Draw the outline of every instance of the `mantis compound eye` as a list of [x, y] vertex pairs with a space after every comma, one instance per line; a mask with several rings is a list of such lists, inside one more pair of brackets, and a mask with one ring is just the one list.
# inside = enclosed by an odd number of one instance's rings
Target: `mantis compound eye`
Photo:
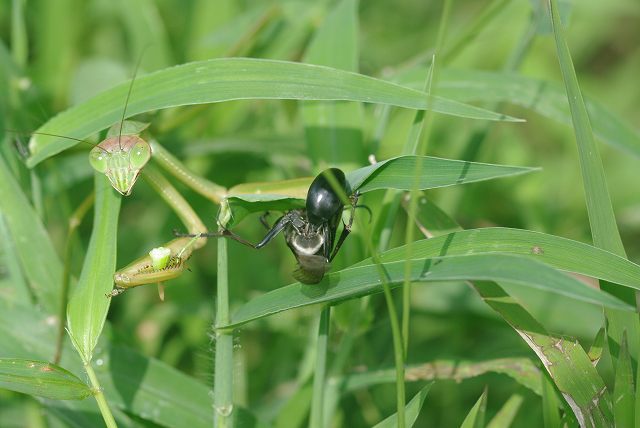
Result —
[[134, 144], [130, 151], [129, 156], [130, 166], [134, 169], [140, 169], [146, 165], [149, 160], [151, 156], [151, 149], [148, 143], [141, 139]]
[[91, 165], [93, 169], [101, 173], [105, 173], [107, 169], [108, 165], [108, 158], [109, 154], [103, 149], [99, 147], [94, 147], [90, 152], [89, 160]]

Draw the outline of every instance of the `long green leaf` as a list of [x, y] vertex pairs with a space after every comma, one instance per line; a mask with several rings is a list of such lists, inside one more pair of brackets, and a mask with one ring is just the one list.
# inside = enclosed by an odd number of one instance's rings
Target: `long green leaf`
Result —
[[[506, 228], [482, 228], [466, 230], [416, 242], [413, 248], [413, 258], [422, 258], [474, 254], [497, 253], [517, 254], [542, 261], [559, 269], [582, 274], [640, 290], [640, 266], [614, 254], [584, 243], [539, 232]], [[381, 262], [401, 261], [405, 255], [404, 247], [397, 247], [381, 255]], [[364, 265], [372, 263], [368, 259], [357, 264]]]
[[49, 314], [57, 313], [60, 299], [59, 294], [59, 285], [62, 279], [62, 265], [44, 226], [37, 214], [11, 173], [4, 159], [0, 155], [0, 209], [9, 228], [16, 251], [29, 284], [39, 302]]
[[[496, 282], [476, 281], [472, 285], [486, 303], [500, 315], [522, 338], [538, 357], [569, 405], [577, 420], [581, 421], [583, 426], [594, 427], [602, 427], [611, 426], [613, 421], [611, 398], [603, 381], [594, 366], [590, 357], [577, 342], [554, 337], [513, 298], [509, 295]], [[452, 219], [448, 218], [445, 213], [434, 205], [424, 205], [428, 209], [419, 211], [417, 222], [422, 227], [430, 228], [442, 225], [447, 229], [459, 227]], [[536, 257], [543, 255], [550, 245], [554, 247], [563, 242], [563, 238], [525, 231], [537, 235], [543, 235], [551, 240], [545, 239], [544, 247], [536, 245], [541, 242], [536, 238], [534, 242], [530, 242], [531, 256]], [[547, 262], [558, 267], [584, 269], [585, 263], [567, 263], [566, 258], [550, 257]], [[472, 231], [463, 231], [431, 239], [425, 242], [446, 238], [445, 242], [452, 240], [455, 235]], [[588, 262], [612, 254], [604, 252], [599, 256], [592, 254], [586, 257]], [[585, 256], [592, 250], [570, 249], [564, 248], [568, 252], [575, 251]], [[509, 231], [522, 232], [511, 229], [504, 229], [506, 241], [511, 243]], [[438, 221], [432, 221], [430, 213], [438, 212]], [[519, 238], [527, 241], [526, 235]], [[490, 231], [498, 229], [479, 229]], [[494, 242], [500, 242], [499, 238]], [[617, 259], [624, 259], [614, 256]]]
[[[513, 121], [517, 119], [439, 97], [430, 97], [425, 93], [359, 74], [316, 65], [280, 61], [240, 58], [229, 58], [189, 63], [164, 69], [136, 79], [126, 112], [131, 116], [148, 111], [177, 106], [247, 99], [341, 100], [388, 104], [401, 107], [419, 109], [429, 108], [436, 112], [477, 119]], [[54, 117], [36, 131], [67, 136], [82, 139], [108, 127], [120, 120], [129, 85], [128, 81]], [[47, 158], [76, 144], [76, 141], [41, 135], [34, 135], [29, 144], [31, 155], [27, 164], [32, 167]]]
[[625, 253], [617, 227], [598, 146], [594, 138], [588, 113], [582, 95], [566, 40], [555, 0], [548, 0], [559, 62], [569, 102], [579, 155], [590, 224], [595, 246], [599, 247], [624, 257]]
[[627, 343], [626, 331], [622, 337], [621, 346], [616, 367], [614, 391], [613, 392], [614, 414], [616, 427], [623, 428], [629, 428], [634, 427], [635, 413], [640, 410], [634, 408], [635, 404], [634, 371], [632, 366]]
[[[476, 254], [471, 255], [437, 258], [424, 258], [412, 260], [410, 275], [411, 281], [422, 282], [468, 280], [508, 281], [520, 285], [563, 295], [579, 300], [631, 311], [632, 307], [607, 294], [592, 288], [542, 263], [522, 256], [502, 254]], [[227, 328], [242, 324], [283, 311], [319, 303], [333, 303], [352, 298], [382, 292], [377, 265], [367, 264], [348, 268], [328, 275], [317, 285], [292, 284], [272, 291], [257, 297], [240, 307], [232, 317], [230, 324], [222, 327]], [[395, 261], [382, 263], [389, 284], [393, 287], [398, 287], [404, 280], [404, 261]]]
[[[557, 54], [569, 103], [579, 156], [588, 216], [594, 245], [623, 257], [627, 257], [617, 226], [598, 146], [594, 138], [589, 116], [585, 104], [565, 37], [556, 0], [548, 0], [548, 4], [556, 46]], [[629, 333], [629, 346], [633, 357], [640, 349], [640, 323], [637, 315], [622, 314], [616, 311], [606, 311], [608, 326], [607, 332], [610, 340], [610, 350], [615, 363], [621, 343], [624, 330]], [[604, 290], [614, 293], [624, 301], [637, 305], [637, 294], [629, 290], [622, 290], [604, 281], [601, 286]]]
[[[425, 399], [433, 383], [429, 383], [412, 398], [405, 408], [406, 426], [411, 427], [415, 424]], [[393, 414], [374, 426], [374, 428], [392, 428], [397, 426], [397, 414]]]
[[[481, 101], [486, 102], [507, 102], [524, 107], [555, 121], [571, 125], [572, 119], [564, 88], [555, 82], [541, 80], [513, 73], [492, 72], [473, 70], [446, 70], [438, 84], [438, 94], [463, 102]], [[621, 149], [640, 157], [640, 132], [631, 126], [601, 104], [592, 99], [585, 98], [585, 104], [596, 136], [604, 142], [614, 147]], [[412, 81], [411, 87], [419, 88], [422, 71], [416, 70], [400, 82], [408, 84]]]
[[536, 320], [514, 299], [510, 296], [497, 284], [484, 281], [476, 281], [473, 285], [486, 303], [503, 317], [505, 321], [511, 325], [538, 357], [569, 405], [578, 421], [585, 427], [611, 427], [613, 420], [611, 399], [606, 386], [584, 350], [577, 341], [554, 337], [550, 335], [540, 323]]
[[19, 359], [12, 359], [2, 358], [0, 362], [0, 387], [11, 390], [35, 396], [59, 400], [80, 400], [92, 394], [91, 389], [76, 376], [59, 366], [42, 361]]
[[115, 271], [116, 255], [117, 225], [121, 199], [110, 186], [108, 180], [104, 175], [95, 173], [95, 189], [96, 193], [93, 230], [80, 278], [67, 307], [68, 329], [73, 342], [85, 363], [91, 362], [93, 351], [103, 328], [110, 302], [106, 295], [113, 287], [113, 275]]
[[[227, 197], [221, 208], [219, 220], [228, 227], [238, 224], [245, 216], [253, 212], [268, 211], [281, 211], [302, 207], [309, 186], [313, 178], [304, 178], [271, 183], [248, 183], [236, 186], [230, 189]], [[430, 157], [422, 157], [424, 171], [418, 183], [418, 189], [426, 189], [450, 186], [518, 175], [536, 171], [536, 168], [488, 164]], [[400, 156], [346, 173], [346, 177], [352, 190], [364, 193], [375, 190], [390, 188], [401, 190], [409, 190], [413, 188], [415, 179], [412, 174], [418, 156]]]

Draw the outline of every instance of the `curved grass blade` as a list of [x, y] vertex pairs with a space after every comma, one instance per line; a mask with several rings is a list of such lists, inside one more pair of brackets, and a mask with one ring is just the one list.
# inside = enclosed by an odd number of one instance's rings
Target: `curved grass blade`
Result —
[[[541, 371], [529, 358], [501, 358], [483, 361], [439, 360], [423, 364], [408, 366], [405, 371], [405, 381], [453, 380], [458, 383], [464, 380], [473, 378], [490, 372], [504, 374], [510, 377], [540, 396], [542, 392], [540, 377]], [[352, 391], [380, 384], [395, 382], [395, 369], [383, 369], [368, 372], [348, 374], [344, 376], [330, 379], [329, 385], [340, 385], [343, 391]]]
[[[420, 282], [470, 280], [505, 281], [520, 285], [563, 295], [574, 299], [624, 310], [633, 311], [631, 306], [599, 290], [591, 288], [575, 279], [556, 270], [542, 263], [522, 256], [502, 254], [477, 254], [471, 255], [437, 258], [424, 258], [411, 261], [410, 281]], [[226, 329], [283, 311], [319, 303], [333, 303], [352, 298], [383, 292], [376, 265], [369, 264], [351, 267], [328, 275], [317, 285], [307, 285], [296, 283], [277, 289], [255, 298], [239, 308], [231, 318], [230, 325], [220, 326]], [[390, 287], [395, 288], [401, 285], [404, 279], [404, 261], [382, 263]]]
[[[461, 231], [415, 242], [413, 248], [413, 258], [424, 258], [475, 254], [498, 253], [517, 254], [541, 261], [558, 269], [582, 274], [640, 290], [640, 266], [628, 260], [606, 251], [580, 242], [539, 232], [506, 228], [480, 228]], [[397, 247], [380, 255], [381, 262], [401, 261], [405, 255], [404, 247]], [[369, 258], [355, 265], [360, 266], [373, 263]]]
[[[363, 75], [322, 66], [281, 61], [241, 58], [229, 58], [195, 62], [168, 68], [137, 78], [136, 89], [131, 95], [127, 110], [128, 116], [159, 109], [178, 106], [247, 99], [343, 100], [385, 104], [414, 109], [429, 109], [445, 114], [477, 119], [516, 121], [517, 119], [440, 97], [430, 97], [425, 93]], [[101, 94], [54, 117], [36, 131], [67, 136], [82, 139], [106, 128], [121, 120], [122, 102], [125, 97], [130, 83], [126, 82]], [[27, 162], [30, 167], [76, 144], [76, 141], [35, 134], [28, 143], [31, 155]]]
[[92, 394], [91, 389], [76, 376], [59, 366], [42, 361], [19, 359], [10, 359], [2, 358], [0, 362], [0, 388], [2, 388], [35, 396], [59, 400], [80, 400]]
[[[433, 383], [433, 381], [424, 387], [412, 398], [405, 408], [406, 426], [411, 427], [415, 424], [425, 399]], [[374, 428], [392, 428], [397, 426], [397, 412], [374, 426]]]
[[[309, 186], [313, 178], [302, 178], [269, 183], [248, 183], [231, 188], [221, 210], [219, 220], [228, 227], [238, 224], [249, 213], [264, 211], [282, 211], [302, 207]], [[426, 189], [456, 185], [524, 174], [538, 170], [537, 168], [500, 165], [470, 162], [432, 157], [422, 157], [423, 172], [418, 183], [418, 189]], [[362, 193], [380, 189], [392, 188], [402, 190], [411, 190], [414, 186], [414, 178], [412, 174], [418, 156], [402, 156], [387, 160], [347, 173], [346, 176], [352, 190]]]
[[92, 354], [104, 325], [110, 301], [105, 295], [111, 291], [113, 284], [113, 275], [115, 271], [116, 255], [117, 225], [121, 199], [111, 188], [106, 177], [101, 174], [95, 174], [95, 198], [94, 221], [92, 234], [80, 277], [67, 307], [68, 329], [74, 345], [85, 363], [89, 363], [92, 359]]
[[[564, 88], [554, 82], [540, 80], [517, 74], [474, 70], [446, 70], [438, 84], [438, 93], [443, 96], [463, 102], [481, 101], [486, 102], [507, 102], [524, 107], [553, 120], [569, 125], [572, 119]], [[601, 104], [592, 99], [585, 98], [585, 105], [592, 123], [594, 134], [605, 143], [640, 157], [640, 132]], [[417, 70], [401, 82], [419, 88], [420, 74]]]
[[13, 242], [25, 276], [39, 304], [41, 304], [47, 313], [56, 314], [60, 303], [59, 288], [62, 277], [62, 265], [45, 228], [37, 214], [11, 173], [3, 157], [0, 155], [0, 208], [12, 237]]

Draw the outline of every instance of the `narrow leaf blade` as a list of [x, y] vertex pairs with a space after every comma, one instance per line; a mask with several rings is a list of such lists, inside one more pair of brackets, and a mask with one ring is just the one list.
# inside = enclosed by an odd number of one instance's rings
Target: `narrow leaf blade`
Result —
[[76, 376], [59, 366], [42, 361], [19, 359], [12, 359], [2, 358], [0, 362], [0, 388], [3, 388], [35, 396], [59, 400], [80, 400], [92, 394], [91, 389]]
[[67, 307], [68, 329], [73, 342], [85, 363], [90, 362], [105, 321], [110, 302], [106, 295], [113, 288], [113, 275], [115, 271], [116, 257], [117, 226], [121, 199], [111, 187], [105, 175], [95, 173], [95, 188], [96, 194], [93, 230], [79, 281]]

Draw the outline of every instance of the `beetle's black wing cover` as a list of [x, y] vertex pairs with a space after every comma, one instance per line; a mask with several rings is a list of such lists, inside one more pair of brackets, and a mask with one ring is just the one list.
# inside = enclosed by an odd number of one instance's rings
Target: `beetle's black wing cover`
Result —
[[305, 284], [316, 284], [320, 282], [324, 276], [325, 273], [330, 270], [331, 265], [330, 264], [325, 257], [318, 255], [296, 255], [298, 263], [298, 267], [292, 274], [295, 279]]

